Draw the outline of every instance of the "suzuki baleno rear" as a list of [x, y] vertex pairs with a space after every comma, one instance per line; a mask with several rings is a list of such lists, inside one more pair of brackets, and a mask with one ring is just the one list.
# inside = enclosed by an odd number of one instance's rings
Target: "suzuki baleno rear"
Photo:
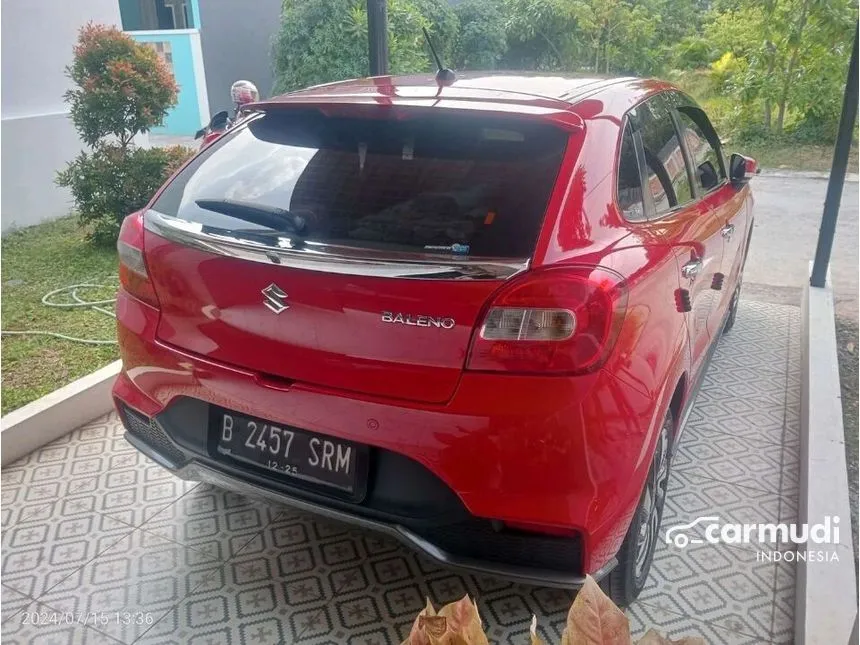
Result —
[[679, 250], [627, 225], [617, 202], [624, 111], [666, 86], [638, 81], [493, 76], [461, 78], [442, 88], [430, 77], [380, 78], [322, 86], [254, 105], [250, 116], [202, 151], [174, 176], [144, 210], [126, 218], [119, 240], [121, 284], [117, 312], [123, 368], [113, 393], [131, 443], [182, 478], [209, 482], [385, 532], [445, 564], [538, 584], [576, 587], [588, 573], [602, 578], [627, 557], [622, 545], [634, 515], [643, 508], [646, 474], [680, 411], [688, 353], [685, 316], [677, 312]]

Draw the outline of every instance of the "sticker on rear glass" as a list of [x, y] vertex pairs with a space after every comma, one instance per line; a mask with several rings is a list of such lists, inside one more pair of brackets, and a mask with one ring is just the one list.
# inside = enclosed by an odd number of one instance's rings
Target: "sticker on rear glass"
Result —
[[456, 254], [468, 254], [470, 250], [470, 245], [456, 243], [448, 246], [442, 245], [425, 245], [423, 250], [432, 251], [450, 252]]

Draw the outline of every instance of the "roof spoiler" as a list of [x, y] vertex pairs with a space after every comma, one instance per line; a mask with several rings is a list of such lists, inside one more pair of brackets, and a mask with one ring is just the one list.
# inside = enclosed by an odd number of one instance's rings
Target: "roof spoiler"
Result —
[[585, 122], [579, 115], [571, 110], [571, 106], [550, 99], [528, 103], [506, 100], [487, 101], [480, 98], [446, 97], [429, 98], [397, 98], [385, 97], [384, 102], [372, 95], [349, 94], [335, 97], [324, 95], [305, 95], [257, 102], [243, 106], [243, 110], [251, 113], [293, 109], [314, 108], [328, 116], [359, 116], [380, 110], [387, 110], [387, 115], [399, 119], [408, 119], [412, 114], [453, 110], [468, 112], [484, 111], [499, 116], [508, 116], [545, 121], [569, 131], [585, 130]]

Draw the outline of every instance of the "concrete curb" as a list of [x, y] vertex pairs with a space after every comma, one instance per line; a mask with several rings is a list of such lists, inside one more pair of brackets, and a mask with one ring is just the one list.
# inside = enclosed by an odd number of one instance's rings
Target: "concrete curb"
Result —
[[840, 561], [805, 561], [798, 557], [795, 608], [795, 643], [799, 645], [829, 645], [849, 643], [858, 612], [853, 543], [846, 466], [832, 289], [829, 276], [825, 288], [805, 287], [803, 292], [801, 354], [801, 405], [799, 523], [816, 524], [823, 522], [826, 516], [839, 517], [839, 539], [837, 544], [798, 544], [798, 556], [810, 552], [835, 550]]
[[[761, 176], [779, 178], [793, 178], [816, 179], [829, 179], [830, 171], [809, 171], [782, 169], [771, 169], [762, 169]], [[846, 173], [846, 182], [858, 182], [860, 175], [857, 173]]]
[[0, 448], [2, 456], [0, 462], [4, 466], [109, 411], [112, 407], [110, 392], [114, 381], [121, 368], [121, 361], [118, 360], [0, 418]]

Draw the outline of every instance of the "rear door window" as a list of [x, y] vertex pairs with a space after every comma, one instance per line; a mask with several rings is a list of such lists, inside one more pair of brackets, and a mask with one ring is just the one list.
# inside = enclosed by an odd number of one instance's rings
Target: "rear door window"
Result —
[[[259, 116], [211, 145], [177, 176], [153, 205], [155, 211], [209, 227], [262, 239], [276, 227], [271, 218], [299, 216], [306, 226], [305, 237], [314, 242], [405, 252], [465, 254], [496, 257], [529, 257], [532, 253], [568, 139], [567, 133], [547, 124], [518, 119], [454, 114], [393, 119], [330, 117], [316, 111], [283, 110]], [[229, 208], [219, 207], [218, 200], [230, 202]]]
[[657, 216], [691, 201], [693, 197], [683, 151], [667, 106], [662, 96], [658, 95], [637, 107], [635, 113], [643, 145], [647, 171], [648, 188], [653, 199]]
[[720, 143], [706, 115], [701, 109], [690, 106], [678, 106], [677, 111], [678, 119], [683, 131], [684, 140], [690, 155], [697, 187], [700, 193], [706, 193], [720, 184], [726, 177], [722, 156], [720, 152]]
[[646, 215], [643, 201], [642, 186], [631, 124], [627, 121], [622, 137], [618, 170], [617, 201], [624, 217], [629, 221], [641, 221], [646, 219]]

